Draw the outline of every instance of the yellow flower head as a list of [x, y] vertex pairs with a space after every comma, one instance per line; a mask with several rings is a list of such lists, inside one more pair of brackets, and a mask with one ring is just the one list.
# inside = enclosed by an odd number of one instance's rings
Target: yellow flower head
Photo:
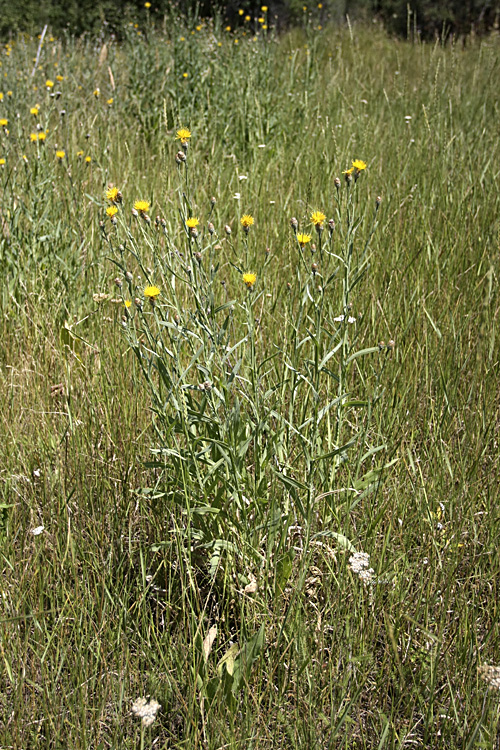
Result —
[[191, 137], [191, 132], [186, 128], [181, 128], [177, 131], [176, 135], [176, 139], [177, 139], [181, 141], [181, 143], [187, 143], [188, 141]]
[[76, 156], [80, 158], [82, 157], [84, 153], [83, 150], [79, 150], [78, 152], [77, 150]]
[[264, 5], [264, 6], [261, 7], [261, 11], [265, 13], [268, 11], [268, 7]]
[[147, 298], [154, 300], [158, 297], [160, 293], [160, 289], [158, 287], [154, 286], [149, 286], [145, 288], [144, 292], [144, 296]]
[[30, 136], [30, 140], [32, 143], [37, 141], [38, 139], [38, 133], [31, 133]]
[[39, 112], [39, 108], [37, 104], [35, 107], [30, 108], [30, 114], [36, 116], [38, 116]]
[[150, 207], [150, 203], [148, 201], [142, 200], [137, 200], [134, 204], [134, 209], [137, 211], [142, 214], [147, 213]]
[[4, 166], [6, 163], [6, 162], [5, 158], [0, 158], [0, 166]]
[[314, 211], [311, 217], [311, 221], [317, 229], [318, 228], [322, 228], [324, 222], [326, 218], [325, 214], [324, 214], [320, 211]]
[[242, 274], [242, 279], [245, 284], [247, 288], [251, 289], [255, 283], [257, 278], [255, 273], [247, 273], [249, 272]]
[[109, 218], [113, 218], [117, 213], [118, 212], [118, 208], [114, 205], [113, 205], [106, 208], [106, 213]]
[[1, 91], [0, 93], [0, 101], [2, 101], [4, 97], [4, 95]]
[[92, 156], [88, 155], [85, 157], [85, 161], [87, 164], [91, 163], [92, 158], [90, 157]]
[[107, 103], [108, 106], [111, 106], [113, 103], [114, 99], [112, 97], [108, 99], [106, 103]]
[[150, 9], [151, 8], [151, 4], [150, 2], [146, 2], [144, 5], [144, 6], [146, 9]]
[[56, 80], [59, 82], [61, 82], [65, 79], [64, 78], [63, 76], [59, 74], [59, 75], [56, 76]]
[[42, 131], [38, 133], [38, 141], [42, 141], [43, 142], [45, 141], [47, 136], [46, 132], [45, 132]]
[[341, 173], [347, 175], [352, 175], [354, 171], [354, 167], [350, 167], [352, 168], [346, 170]]
[[357, 159], [352, 161], [352, 168], [358, 173], [366, 169], [367, 165], [364, 161]]
[[127, 300], [129, 299], [125, 300], [124, 301], [124, 305], [126, 308], [130, 308], [132, 304], [131, 300]]
[[191, 229], [196, 228], [199, 224], [199, 219], [195, 217], [190, 217], [192, 218], [187, 219], [186, 224], [187, 227]]
[[248, 231], [249, 227], [253, 225], [254, 223], [254, 218], [250, 215], [246, 214], [242, 216], [240, 221], [241, 225], [244, 229]]
[[65, 157], [65, 151], [63, 150], [57, 150], [56, 152], [56, 156], [59, 160], [63, 160]]
[[93, 94], [95, 98], [98, 98], [100, 95], [100, 90], [98, 87], [94, 90]]
[[113, 203], [115, 203], [120, 202], [121, 194], [118, 188], [114, 186], [111, 186], [106, 192], [106, 199]]
[[3, 118], [1, 119], [0, 120], [0, 127], [6, 127], [8, 124], [8, 120], [4, 118]]
[[49, 89], [53, 88], [54, 84], [54, 83], [52, 80], [48, 79], [45, 84], [46, 88]]
[[297, 235], [297, 240], [299, 243], [301, 247], [303, 247], [308, 243], [311, 241], [311, 236], [307, 234], [304, 234], [300, 233], [298, 234]]

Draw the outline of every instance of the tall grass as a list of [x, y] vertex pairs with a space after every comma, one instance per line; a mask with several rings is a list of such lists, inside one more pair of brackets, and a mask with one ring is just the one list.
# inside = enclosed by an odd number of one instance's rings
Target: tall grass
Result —
[[[195, 22], [192, 28], [173, 24], [163, 32], [133, 29], [125, 43], [18, 39], [3, 49], [0, 152], [0, 221], [2, 427], [1, 561], [1, 745], [7, 747], [379, 747], [497, 747], [498, 699], [478, 677], [478, 665], [498, 664], [498, 347], [499, 157], [496, 82], [500, 54], [496, 36], [464, 48], [412, 45], [388, 39], [375, 27], [344, 30], [304, 28], [276, 39], [268, 29], [253, 36]], [[149, 728], [131, 714], [133, 701], [149, 695], [163, 706]], [[110, 183], [124, 195], [113, 220], [106, 212]], [[368, 164], [355, 181], [345, 179], [353, 158]], [[192, 132], [184, 159], [176, 132], [183, 126]], [[149, 201], [148, 218], [131, 210], [136, 200]], [[322, 233], [310, 221], [315, 210], [325, 214]], [[147, 286], [159, 287], [152, 303], [143, 293]], [[247, 233], [240, 220], [248, 213], [255, 219]]]

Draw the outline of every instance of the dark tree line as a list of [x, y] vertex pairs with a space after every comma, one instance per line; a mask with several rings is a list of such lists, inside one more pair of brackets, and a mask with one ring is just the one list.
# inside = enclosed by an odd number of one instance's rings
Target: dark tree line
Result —
[[173, 19], [180, 13], [190, 17], [205, 17], [217, 15], [234, 24], [238, 19], [240, 9], [253, 17], [261, 15], [261, 7], [265, 5], [271, 23], [281, 29], [291, 25], [303, 23], [306, 18], [318, 18], [323, 22], [343, 23], [347, 14], [352, 20], [378, 18], [393, 33], [404, 36], [417, 34], [424, 39], [453, 36], [465, 37], [472, 32], [483, 34], [498, 29], [500, 17], [500, 0], [322, 0], [239, 0], [176, 0], [151, 0], [151, 7], [146, 8], [144, 0], [39, 0], [23, 0], [22, 4], [8, 0], [0, 0], [0, 32], [4, 38], [18, 31], [38, 33], [47, 23], [53, 33], [68, 32], [77, 36], [85, 32], [96, 33], [104, 28], [119, 34], [125, 23], [131, 19], [146, 23], [146, 17], [159, 22], [166, 16]]

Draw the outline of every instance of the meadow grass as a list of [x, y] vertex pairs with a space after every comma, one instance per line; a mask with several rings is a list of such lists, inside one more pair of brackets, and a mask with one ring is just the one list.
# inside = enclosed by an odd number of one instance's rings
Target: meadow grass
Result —
[[[499, 521], [498, 266], [500, 246], [498, 36], [459, 46], [414, 44], [388, 39], [378, 27], [298, 29], [277, 38], [263, 30], [257, 37], [194, 20], [192, 28], [173, 18], [163, 31], [132, 27], [122, 45], [109, 40], [15, 39], [1, 54], [0, 209], [2, 440], [1, 480], [0, 741], [1, 748], [263, 747], [324, 748], [498, 748], [498, 693], [481, 680], [477, 667], [499, 664], [497, 586]], [[132, 703], [143, 695], [161, 703], [161, 709], [149, 727], [132, 714]], [[356, 158], [368, 164], [358, 175], [344, 175]], [[110, 184], [119, 188], [123, 202], [105, 199]], [[325, 214], [322, 233], [310, 221], [315, 211]], [[131, 212], [137, 200], [149, 202], [149, 209]], [[176, 133], [189, 128], [185, 150]], [[245, 232], [242, 216], [255, 219]]]

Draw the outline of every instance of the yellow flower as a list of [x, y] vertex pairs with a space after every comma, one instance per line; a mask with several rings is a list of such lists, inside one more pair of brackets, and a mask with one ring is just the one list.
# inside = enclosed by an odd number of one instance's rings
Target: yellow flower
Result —
[[79, 150], [78, 152], [77, 150], [76, 156], [80, 158], [82, 157], [84, 153], [83, 150]]
[[46, 88], [50, 89], [53, 88], [54, 84], [53, 80], [47, 79], [45, 83]]
[[251, 18], [251, 16], [250, 15], [246, 15], [244, 19], [246, 22], [250, 22]]
[[351, 168], [342, 172], [342, 174], [348, 175], [352, 175], [354, 171], [354, 167], [351, 167]]
[[137, 200], [134, 204], [134, 209], [137, 211], [142, 214], [147, 213], [150, 207], [150, 203], [148, 201], [142, 200]]
[[124, 305], [126, 308], [130, 308], [132, 304], [131, 300], [127, 300], [129, 299], [125, 300], [124, 301]]
[[85, 161], [87, 164], [91, 163], [91, 155], [90, 157], [89, 155], [85, 157]]
[[250, 215], [246, 215], [246, 214], [241, 217], [241, 218], [240, 222], [243, 228], [247, 231], [254, 223], [254, 218]]
[[0, 127], [6, 127], [8, 124], [8, 120], [4, 118], [3, 118], [1, 119], [0, 120]]
[[4, 97], [4, 95], [1, 91], [0, 93], [0, 101], [2, 101]]
[[64, 78], [63, 76], [59, 74], [59, 75], [56, 76], [56, 80], [59, 82], [61, 82], [65, 79]]
[[112, 99], [114, 98], [109, 98], [106, 103], [107, 103], [108, 106], [111, 106], [112, 105], [114, 100]]
[[186, 224], [187, 227], [191, 229], [196, 228], [199, 224], [199, 219], [195, 217], [190, 217], [192, 218], [187, 219]]
[[247, 288], [251, 289], [255, 283], [257, 278], [255, 273], [245, 273], [241, 276], [243, 281], [247, 287]]
[[114, 205], [113, 205], [106, 208], [106, 213], [109, 218], [113, 218], [117, 213], [118, 212], [118, 208]]
[[264, 6], [261, 7], [261, 11], [264, 13], [266, 13], [268, 11], [268, 7], [264, 5]]
[[357, 159], [352, 161], [352, 168], [358, 173], [366, 169], [367, 165], [364, 161]]
[[311, 241], [311, 236], [307, 234], [304, 234], [300, 233], [298, 234], [297, 235], [297, 240], [299, 243], [301, 247], [303, 247], [308, 243]]
[[326, 216], [320, 211], [314, 211], [311, 217], [311, 222], [318, 228], [322, 228], [324, 222], [326, 218]]
[[191, 137], [191, 133], [189, 129], [182, 127], [177, 131], [176, 135], [176, 139], [180, 140], [182, 144], [183, 143], [187, 143], [188, 141]]
[[95, 98], [98, 98], [100, 95], [100, 90], [98, 87], [94, 90], [93, 94]]
[[38, 134], [36, 133], [31, 133], [30, 136], [30, 140], [32, 143], [37, 141], [38, 139]]
[[57, 150], [56, 152], [56, 156], [59, 160], [63, 160], [65, 157], [65, 151], [63, 150]]
[[44, 141], [46, 140], [46, 133], [42, 131], [38, 133], [38, 140], [43, 142]]
[[144, 5], [144, 6], [146, 9], [150, 9], [151, 8], [151, 4], [150, 2], [146, 2]]
[[30, 110], [30, 114], [36, 116], [38, 116], [39, 112], [39, 108], [37, 104], [36, 106], [31, 108]]
[[265, 19], [263, 17], [259, 17], [258, 20], [259, 23], [263, 24], [265, 23]]
[[[188, 77], [188, 73], [186, 72], [183, 73], [183, 78], [187, 78]], [[184, 143], [187, 141], [182, 141], [182, 143]]]
[[147, 298], [154, 300], [158, 297], [160, 293], [160, 289], [158, 287], [154, 286], [149, 286], [145, 288], [144, 292], [144, 296]]
[[4, 166], [6, 163], [6, 162], [5, 158], [0, 158], [0, 166]]
[[120, 192], [117, 187], [111, 186], [106, 192], [106, 199], [113, 203], [119, 202], [120, 198]]

